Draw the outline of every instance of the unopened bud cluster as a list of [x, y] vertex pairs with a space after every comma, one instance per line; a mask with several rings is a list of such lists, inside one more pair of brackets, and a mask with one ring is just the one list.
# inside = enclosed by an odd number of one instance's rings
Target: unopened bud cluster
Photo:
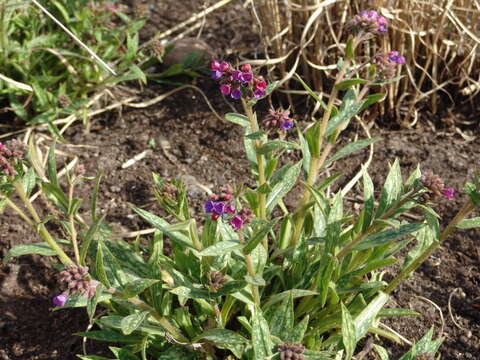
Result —
[[14, 168], [15, 164], [19, 161], [23, 159], [24, 155], [25, 148], [26, 148], [25, 144], [20, 141], [16, 140], [12, 140], [4, 144], [0, 143], [0, 175], [3, 171], [3, 173], [8, 176], [14, 176], [18, 173]]
[[211, 217], [214, 221], [225, 215], [233, 215], [229, 221], [231, 226], [236, 230], [240, 229], [244, 225], [253, 219], [253, 215], [250, 209], [244, 208], [238, 211], [236, 209], [234, 203], [234, 198], [233, 191], [231, 186], [227, 185], [221, 191], [220, 195], [212, 194], [210, 197], [211, 200], [207, 201], [204, 205], [204, 209], [207, 214], [212, 214]]
[[57, 306], [64, 306], [70, 295], [77, 294], [85, 295], [89, 298], [94, 297], [99, 281], [87, 279], [88, 275], [88, 267], [84, 266], [72, 265], [60, 272], [59, 279], [61, 286], [64, 290], [62, 294], [58, 295], [53, 298], [53, 304]]
[[436, 195], [444, 197], [449, 200], [453, 200], [455, 196], [455, 188], [445, 188], [444, 182], [439, 176], [434, 174], [431, 172], [425, 172], [421, 177], [420, 181], [424, 187], [425, 187]]
[[269, 109], [269, 113], [263, 120], [263, 125], [266, 129], [271, 130], [278, 130], [285, 131], [290, 129], [294, 127], [294, 122], [290, 115], [290, 110], [277, 110]]
[[297, 344], [285, 343], [287, 344], [282, 344], [278, 345], [278, 350], [280, 354], [280, 360], [304, 360], [304, 356], [303, 354], [305, 350], [305, 346], [301, 344]]
[[390, 79], [396, 76], [396, 72], [397, 66], [405, 64], [405, 58], [400, 55], [398, 51], [391, 51], [388, 53], [381, 53], [375, 56], [373, 62], [377, 67], [377, 75], [380, 80]]
[[248, 63], [241, 66], [240, 70], [234, 69], [230, 63], [223, 61], [221, 62], [213, 60], [210, 65], [211, 69], [211, 77], [215, 80], [220, 80], [220, 90], [223, 95], [228, 95], [234, 99], [247, 98], [247, 99], [263, 97], [266, 93], [267, 84], [263, 77], [253, 75], [251, 66]]
[[374, 10], [363, 10], [358, 14], [353, 17], [347, 25], [347, 30], [352, 33], [356, 35], [361, 33], [366, 34], [370, 33], [371, 34], [378, 33], [382, 34], [387, 32], [388, 23], [386, 18], [378, 14], [378, 12]]
[[217, 291], [219, 290], [224, 286], [222, 285], [229, 281], [228, 280], [224, 278], [222, 273], [219, 271], [211, 271], [209, 274], [209, 286], [212, 290]]

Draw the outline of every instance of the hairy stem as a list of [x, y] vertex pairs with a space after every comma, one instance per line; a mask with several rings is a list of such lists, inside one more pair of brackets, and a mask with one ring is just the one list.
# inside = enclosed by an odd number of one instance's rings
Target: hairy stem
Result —
[[388, 294], [392, 292], [395, 288], [413, 272], [431, 255], [450, 234], [455, 228], [466, 216], [473, 211], [474, 205], [469, 201], [463, 205], [463, 206], [452, 220], [440, 235], [438, 240], [435, 240], [428, 248], [424, 250], [422, 254], [398, 274], [387, 287], [384, 291]]
[[61, 262], [65, 265], [73, 265], [73, 261], [67, 255], [56, 242], [45, 227], [36, 211], [33, 206], [24, 190], [23, 185], [19, 180], [12, 182], [18, 194], [25, 206], [29, 211], [34, 220], [33, 227], [50, 246], [56, 253]]
[[[338, 89], [337, 85], [342, 81], [351, 62], [349, 58], [345, 60], [339, 72], [334, 86], [331, 93], [327, 107], [323, 115], [321, 122], [319, 134], [317, 140], [319, 149], [322, 149], [323, 140], [333, 109], [334, 104], [338, 94]], [[329, 154], [333, 145], [329, 143], [320, 155], [312, 154], [308, 172], [307, 183], [308, 185], [313, 186], [317, 179], [318, 173]], [[298, 207], [300, 210], [296, 217], [294, 229], [294, 233], [292, 238], [291, 245], [295, 246], [300, 236], [303, 225], [306, 212], [304, 205], [308, 203], [311, 196], [308, 187], [304, 189], [303, 197]]]
[[[264, 159], [263, 155], [259, 154], [258, 151], [262, 145], [262, 142], [259, 140], [255, 140], [256, 153], [256, 157], [258, 169], [258, 181], [259, 187], [263, 186], [266, 182], [265, 171]], [[255, 115], [254, 116], [252, 105], [242, 99], [242, 103], [247, 117], [249, 121], [251, 130], [253, 132], [259, 131], [259, 127]], [[262, 193], [258, 193], [259, 203], [259, 214], [258, 214], [261, 219], [266, 219], [267, 215], [266, 208], [266, 194]], [[262, 242], [262, 244], [268, 253], [268, 239], [266, 235]]]
[[[71, 241], [73, 246], [75, 258], [77, 264], [80, 264], [80, 255], [77, 238], [77, 232], [75, 226], [75, 215], [72, 210], [72, 212], [69, 216], [70, 232]], [[69, 203], [71, 206], [73, 199], [74, 184], [70, 182], [69, 191]]]
[[[253, 264], [252, 260], [249, 254], [244, 253], [245, 264], [249, 275], [252, 279], [255, 277], [256, 273]], [[252, 291], [254, 299], [255, 304], [259, 306], [260, 306], [260, 297], [258, 289], [259, 288], [255, 285], [251, 284]], [[243, 235], [243, 233], [240, 229], [239, 233], [239, 238], [241, 243], [243, 244], [245, 243]]]

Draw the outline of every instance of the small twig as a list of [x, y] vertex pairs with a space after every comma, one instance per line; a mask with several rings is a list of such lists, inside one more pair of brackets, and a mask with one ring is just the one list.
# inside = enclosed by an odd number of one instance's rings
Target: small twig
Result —
[[464, 331], [470, 332], [470, 330], [461, 326], [455, 319], [455, 317], [454, 317], [451, 305], [451, 301], [454, 294], [458, 291], [462, 291], [462, 289], [460, 288], [456, 288], [450, 293], [448, 301], [448, 307], [449, 315], [451, 319], [455, 326]]

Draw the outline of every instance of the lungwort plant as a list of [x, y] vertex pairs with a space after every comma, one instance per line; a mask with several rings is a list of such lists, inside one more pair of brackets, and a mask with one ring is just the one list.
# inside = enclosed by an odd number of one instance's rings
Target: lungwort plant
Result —
[[[97, 212], [98, 177], [92, 194], [90, 224], [79, 215], [81, 200], [74, 197], [75, 189], [85, 178], [77, 171], [67, 172], [66, 182], [58, 180], [54, 146], [49, 151], [46, 170], [32, 146], [25, 160], [17, 142], [0, 147], [0, 163], [3, 169], [2, 188], [3, 200], [43, 238], [43, 242], [13, 247], [6, 258], [32, 253], [58, 256], [62, 289], [53, 300], [57, 307], [85, 306], [95, 327], [77, 335], [118, 344], [111, 348], [115, 359], [321, 359], [350, 360], [358, 352], [357, 343], [370, 333], [400, 342], [398, 335], [382, 325], [384, 317], [418, 315], [410, 310], [385, 307], [393, 290], [429, 256], [456, 227], [480, 227], [480, 218], [466, 219], [480, 202], [480, 178], [464, 187], [467, 199], [452, 221], [442, 230], [439, 216], [428, 204], [456, 195], [436, 175], [416, 170], [407, 177], [402, 175], [398, 161], [393, 162], [382, 189], [376, 189], [367, 171], [363, 170], [359, 187], [363, 194], [363, 203], [358, 211], [344, 209], [343, 197], [348, 190], [335, 184], [339, 174], [324, 177], [326, 167], [377, 140], [373, 139], [358, 140], [338, 149], [334, 146], [351, 119], [370, 105], [382, 99], [381, 85], [394, 80], [404, 59], [394, 51], [357, 62], [355, 51], [383, 33], [386, 22], [373, 11], [362, 13], [352, 21], [344, 59], [339, 61], [337, 78], [326, 105], [304, 84], [310, 94], [324, 109], [324, 117], [301, 130], [286, 110], [272, 110], [259, 122], [253, 106], [274, 89], [275, 84], [268, 84], [246, 64], [236, 69], [228, 62], [212, 61], [212, 77], [218, 81], [221, 93], [243, 103], [245, 114], [227, 114], [225, 118], [243, 128], [246, 154], [257, 182], [255, 187], [234, 189], [229, 183], [205, 200], [202, 214], [193, 214], [182, 182], [153, 177], [155, 193], [169, 220], [140, 208], [133, 208], [137, 214], [156, 229], [153, 236], [130, 243], [116, 238]], [[401, 359], [433, 358], [442, 340], [433, 340], [431, 331]], [[55, 215], [40, 218], [29, 196], [37, 186], [56, 207]], [[284, 198], [300, 183], [297, 207], [286, 207]], [[402, 215], [415, 208], [424, 214], [423, 221], [412, 222]], [[288, 150], [302, 155], [298, 162], [288, 163], [282, 158]], [[63, 238], [55, 238], [48, 229], [53, 221], [62, 229]], [[388, 351], [375, 344], [374, 349], [381, 359], [388, 359]], [[385, 270], [395, 264], [396, 275], [387, 279]], [[286, 141], [287, 133], [297, 132], [298, 141]], [[101, 360], [105, 357], [82, 355], [82, 359]], [[15, 191], [25, 206], [11, 200]], [[100, 303], [104, 310], [97, 316], [96, 309]], [[413, 247], [407, 252], [401, 250], [412, 243]]]

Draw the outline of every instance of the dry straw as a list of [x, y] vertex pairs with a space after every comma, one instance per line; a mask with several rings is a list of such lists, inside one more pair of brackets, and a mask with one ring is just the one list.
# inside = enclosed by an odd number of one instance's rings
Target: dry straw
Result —
[[434, 114], [456, 102], [470, 100], [480, 92], [480, 62], [478, 57], [480, 41], [480, 0], [378, 0], [374, 1], [334, 0], [257, 0], [251, 2], [254, 17], [257, 21], [264, 46], [272, 58], [287, 60], [277, 63], [268, 58], [263, 62], [279, 72], [283, 78], [284, 90], [291, 93], [290, 89], [295, 87], [291, 81], [294, 72], [300, 72], [307, 81], [321, 95], [330, 88], [335, 72], [335, 59], [343, 53], [347, 36], [345, 26], [349, 19], [363, 9], [376, 9], [390, 21], [388, 35], [374, 45], [364, 49], [365, 56], [371, 56], [377, 51], [397, 50], [407, 58], [406, 75], [401, 81], [390, 86], [387, 98], [378, 110], [392, 115], [405, 127], [410, 127], [416, 122], [418, 109], [426, 104]]

